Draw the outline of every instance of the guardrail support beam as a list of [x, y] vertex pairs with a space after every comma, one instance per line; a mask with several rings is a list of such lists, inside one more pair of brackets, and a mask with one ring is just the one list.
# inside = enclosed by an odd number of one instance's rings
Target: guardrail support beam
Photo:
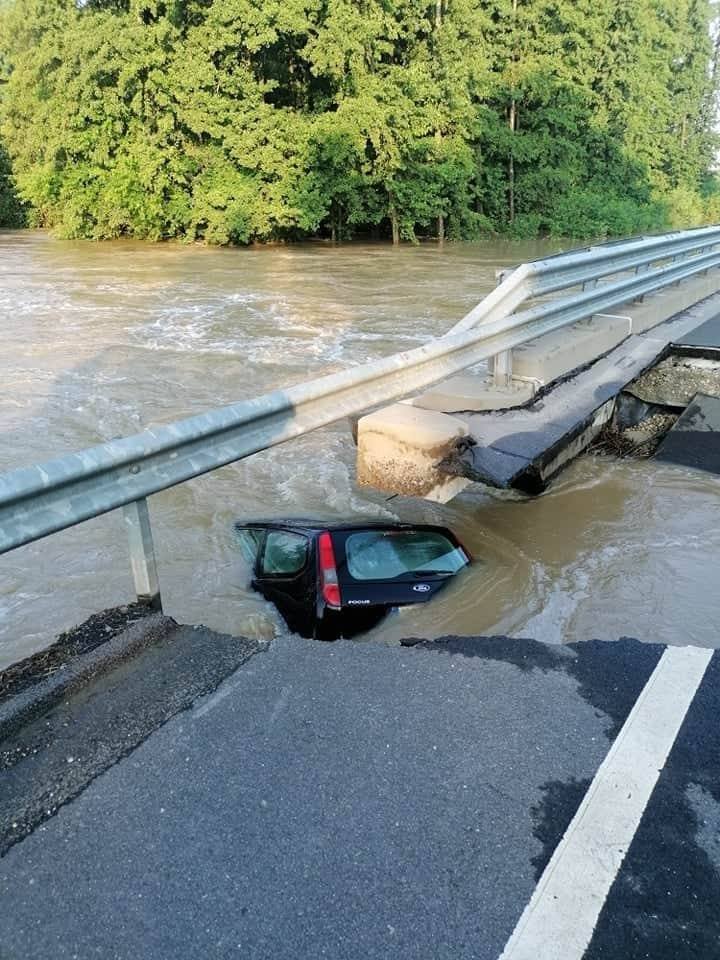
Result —
[[157, 610], [162, 610], [161, 598], [147, 499], [143, 498], [124, 505], [123, 516], [128, 535], [132, 571], [137, 599], [148, 603]]
[[507, 350], [495, 355], [493, 359], [493, 377], [495, 386], [502, 387], [509, 387], [512, 381], [512, 350]]

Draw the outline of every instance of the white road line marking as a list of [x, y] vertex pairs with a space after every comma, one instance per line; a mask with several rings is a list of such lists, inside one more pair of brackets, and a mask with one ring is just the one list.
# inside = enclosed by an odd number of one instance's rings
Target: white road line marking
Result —
[[600, 767], [563, 838], [556, 849], [499, 960], [581, 960], [590, 942], [601, 910], [633, 838], [661, 771], [714, 652], [710, 650], [690, 647], [674, 647], [666, 649]]

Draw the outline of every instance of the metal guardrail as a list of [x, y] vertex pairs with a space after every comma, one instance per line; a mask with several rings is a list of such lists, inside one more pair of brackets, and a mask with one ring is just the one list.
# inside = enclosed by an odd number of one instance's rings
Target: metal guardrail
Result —
[[[585, 249], [522, 265], [507, 275], [500, 285], [446, 335], [423, 346], [253, 399], [235, 404], [39, 464], [0, 475], [0, 554], [123, 506], [137, 594], [160, 602], [146, 497], [346, 417], [422, 389], [490, 357], [505, 358], [505, 363], [495, 361], [495, 370], [508, 375], [510, 351], [522, 343], [720, 265], [720, 226]], [[591, 288], [517, 312], [517, 307], [541, 294], [582, 286]], [[633, 270], [637, 274], [597, 286], [598, 279]]]
[[622, 242], [617, 241], [526, 263], [511, 271], [500, 271], [500, 285], [451, 329], [450, 334], [462, 332], [487, 321], [511, 314], [522, 304], [535, 297], [585, 284], [594, 283], [606, 276], [632, 270], [651, 270], [652, 264], [670, 258], [678, 258], [714, 247], [720, 243], [720, 227], [709, 227], [700, 229], [631, 240]]

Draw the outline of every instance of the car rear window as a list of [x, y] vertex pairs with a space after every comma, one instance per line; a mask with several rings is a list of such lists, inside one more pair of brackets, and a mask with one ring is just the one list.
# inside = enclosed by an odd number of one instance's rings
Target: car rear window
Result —
[[345, 548], [348, 572], [355, 580], [376, 580], [391, 579], [418, 574], [454, 574], [467, 564], [468, 560], [464, 552], [441, 533], [433, 531], [388, 531], [378, 530], [350, 534], [345, 543]]

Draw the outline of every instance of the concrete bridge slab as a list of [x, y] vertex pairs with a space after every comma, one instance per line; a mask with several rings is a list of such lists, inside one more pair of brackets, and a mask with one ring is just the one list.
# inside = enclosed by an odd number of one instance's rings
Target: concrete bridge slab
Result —
[[720, 313], [711, 317], [688, 333], [673, 344], [673, 351], [682, 355], [705, 357], [715, 359], [720, 358]]
[[[672, 343], [680, 341], [695, 328], [717, 314], [720, 295], [716, 294], [641, 334], [630, 336], [603, 357], [541, 395], [527, 407], [490, 412], [457, 411], [452, 419], [465, 425], [465, 443], [459, 447], [446, 446], [433, 465], [425, 447], [421, 478], [434, 477], [434, 484], [441, 486], [437, 477], [443, 473], [500, 488], [514, 487], [530, 493], [539, 493], [563, 466], [584, 450], [612, 415], [616, 395], [656, 362]], [[374, 472], [360, 470], [362, 481], [390, 492], [420, 496], [423, 483], [413, 484], [413, 454], [409, 458], [398, 431], [390, 469], [385, 470], [379, 457]], [[361, 420], [358, 435], [360, 464], [366, 444]], [[443, 500], [455, 495], [451, 487], [446, 486]], [[382, 410], [370, 415], [380, 421], [386, 413]], [[402, 486], [394, 480], [403, 476]]]

